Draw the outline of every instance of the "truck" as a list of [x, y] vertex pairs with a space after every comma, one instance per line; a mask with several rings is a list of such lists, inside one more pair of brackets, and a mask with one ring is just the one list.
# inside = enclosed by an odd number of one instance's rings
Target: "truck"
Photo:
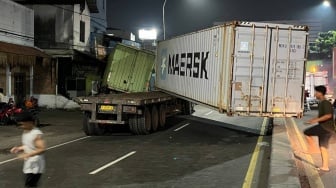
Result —
[[[234, 21], [221, 25], [158, 42], [158, 46], [155, 61], [151, 57], [146, 60], [137, 56], [142, 53], [154, 57], [155, 55], [145, 51], [132, 48], [118, 54], [118, 47], [110, 57], [104, 78], [110, 90], [116, 90], [122, 93], [101, 95], [90, 97], [80, 97], [76, 100], [81, 104], [81, 108], [84, 112], [84, 118], [83, 129], [87, 135], [101, 135], [108, 125], [119, 124], [128, 125], [134, 134], [148, 134], [156, 131], [161, 127], [165, 127], [165, 117], [179, 113], [191, 114], [193, 104], [200, 104], [217, 110], [230, 116], [235, 115], [271, 117], [285, 117], [302, 116], [304, 108], [303, 104], [304, 98], [305, 67], [307, 54], [307, 46], [308, 28], [304, 26], [251, 22]], [[147, 86], [153, 74], [148, 74], [153, 62], [155, 77], [155, 90], [150, 90]], [[142, 90], [133, 90], [129, 88], [136, 84], [141, 84]], [[132, 78], [136, 76], [141, 76], [143, 80]]]
[[139, 135], [149, 134], [165, 127], [166, 117], [179, 113], [190, 114], [192, 110], [191, 103], [187, 101], [159, 91], [152, 91], [150, 83], [153, 79], [153, 74], [155, 63], [155, 54], [152, 52], [121, 44], [117, 44], [113, 51], [109, 56], [103, 79], [102, 87], [110, 89], [108, 93], [102, 93], [96, 96], [77, 97], [75, 100], [79, 103], [84, 114], [83, 125], [83, 131], [88, 135], [103, 135], [106, 131], [109, 125], [121, 124], [123, 125], [128, 124], [132, 133]]

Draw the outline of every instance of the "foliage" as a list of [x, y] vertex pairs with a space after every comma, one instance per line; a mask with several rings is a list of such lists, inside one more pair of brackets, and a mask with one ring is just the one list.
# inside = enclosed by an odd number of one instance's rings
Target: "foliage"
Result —
[[311, 46], [311, 51], [318, 53], [323, 57], [332, 57], [333, 47], [336, 47], [336, 30], [331, 30], [333, 31], [323, 32], [319, 33], [318, 37], [315, 44]]

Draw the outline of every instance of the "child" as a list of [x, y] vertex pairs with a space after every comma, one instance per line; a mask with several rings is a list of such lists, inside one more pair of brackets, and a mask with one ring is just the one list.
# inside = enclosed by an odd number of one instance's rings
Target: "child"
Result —
[[45, 152], [46, 148], [45, 143], [42, 137], [42, 133], [39, 129], [35, 127], [35, 117], [31, 114], [28, 118], [20, 122], [21, 128], [23, 129], [22, 140], [22, 145], [11, 149], [11, 153], [18, 154], [18, 158], [24, 160], [23, 172], [25, 175], [25, 188], [37, 187], [39, 179], [44, 171], [45, 167], [45, 161], [43, 153]]

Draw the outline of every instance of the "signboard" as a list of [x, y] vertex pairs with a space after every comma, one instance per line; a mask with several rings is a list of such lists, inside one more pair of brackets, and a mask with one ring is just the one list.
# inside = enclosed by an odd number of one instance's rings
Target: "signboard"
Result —
[[334, 47], [333, 50], [333, 79], [336, 79], [336, 47]]

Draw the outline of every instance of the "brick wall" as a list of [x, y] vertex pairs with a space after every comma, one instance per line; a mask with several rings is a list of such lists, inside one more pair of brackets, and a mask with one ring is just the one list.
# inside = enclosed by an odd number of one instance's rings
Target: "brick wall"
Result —
[[33, 93], [36, 94], [55, 94], [56, 90], [56, 88], [55, 90], [57, 79], [56, 81], [56, 76], [55, 72], [56, 72], [55, 64], [51, 62], [49, 63], [43, 63], [39, 62], [35, 64], [34, 69], [34, 82]]

